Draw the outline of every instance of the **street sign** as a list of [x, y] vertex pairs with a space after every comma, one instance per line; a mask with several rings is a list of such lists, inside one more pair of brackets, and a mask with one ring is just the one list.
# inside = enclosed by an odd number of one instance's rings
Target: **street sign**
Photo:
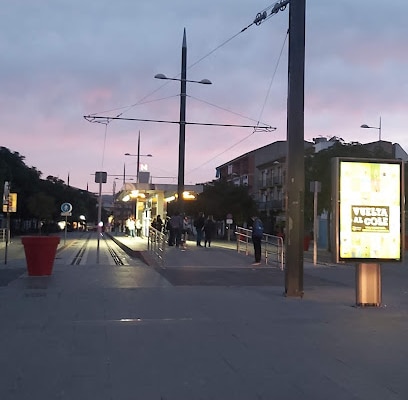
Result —
[[9, 201], [9, 191], [10, 189], [9, 182], [7, 181], [4, 182], [3, 200], [3, 205], [7, 205]]
[[107, 181], [107, 172], [106, 172], [99, 171], [95, 172], [95, 183], [106, 183]]
[[61, 205], [61, 209], [62, 213], [70, 213], [72, 210], [72, 204], [68, 203], [64, 203]]
[[61, 216], [72, 216], [72, 213], [70, 212], [61, 212]]
[[3, 200], [3, 206], [2, 211], [4, 212], [8, 212], [12, 213], [17, 212], [17, 193], [9, 193], [8, 196], [8, 201], [4, 202]]

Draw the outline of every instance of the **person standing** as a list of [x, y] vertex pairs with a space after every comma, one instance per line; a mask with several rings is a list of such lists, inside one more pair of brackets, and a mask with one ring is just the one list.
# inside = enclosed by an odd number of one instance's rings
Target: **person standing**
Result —
[[171, 217], [170, 221], [171, 229], [174, 235], [174, 236], [176, 247], [179, 247], [181, 242], [181, 237], [183, 226], [183, 219], [179, 212], [177, 212]]
[[214, 234], [215, 230], [215, 222], [212, 215], [209, 215], [206, 221], [205, 220], [204, 229], [205, 238], [204, 240], [205, 246], [203, 247], [206, 247], [208, 242], [208, 247], [212, 246], [211, 245], [212, 238]]
[[254, 249], [254, 253], [255, 261], [252, 265], [260, 265], [261, 257], [261, 244], [264, 230], [262, 221], [257, 217], [253, 215], [252, 220], [252, 240]]
[[201, 244], [203, 232], [203, 230], [205, 222], [204, 213], [202, 212], [200, 212], [198, 216], [197, 220], [195, 220], [194, 225], [196, 229], [196, 245], [201, 247], [202, 246]]
[[174, 231], [171, 224], [171, 217], [167, 215], [165, 229], [168, 236], [168, 245], [170, 246], [174, 246], [175, 240]]
[[135, 225], [137, 237], [141, 237], [142, 235], [142, 225], [139, 219], [137, 219]]
[[163, 222], [160, 215], [157, 215], [156, 222], [156, 229], [160, 232], [162, 232], [163, 226]]
[[134, 238], [136, 237], [135, 228], [135, 220], [132, 216], [131, 218], [130, 216], [128, 224], [129, 234], [130, 237]]

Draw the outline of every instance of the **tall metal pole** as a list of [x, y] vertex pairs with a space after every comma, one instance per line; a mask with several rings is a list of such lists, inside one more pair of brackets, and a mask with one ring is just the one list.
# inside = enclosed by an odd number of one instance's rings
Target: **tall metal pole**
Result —
[[102, 176], [100, 173], [99, 178], [99, 183], [98, 204], [98, 215], [97, 236], [97, 264], [99, 264], [100, 260], [100, 239], [102, 231], [101, 221], [102, 207]]
[[380, 115], [379, 124], [379, 141], [381, 141], [381, 117]]
[[291, 0], [289, 15], [289, 54], [288, 77], [288, 104], [287, 127], [287, 190], [286, 235], [285, 243], [286, 247], [285, 292], [286, 296], [303, 296], [303, 250], [304, 228], [304, 188], [305, 184], [304, 167], [304, 74], [305, 52], [305, 6], [306, 0]]
[[185, 162], [185, 136], [186, 114], [186, 86], [187, 82], [186, 78], [187, 64], [187, 55], [186, 32], [185, 27], [184, 29], [182, 47], [181, 72], [181, 76], [180, 83], [181, 81], [180, 102], [180, 111], [179, 134], [179, 151], [178, 174], [178, 209], [180, 213], [184, 212], [183, 196], [184, 188]]
[[137, 157], [137, 168], [136, 183], [139, 183], [139, 179], [140, 161], [140, 132], [139, 130], [138, 139]]
[[[140, 131], [139, 129], [138, 139], [137, 158], [137, 168], [136, 185], [140, 184], [139, 183], [139, 179], [140, 161]], [[135, 223], [138, 219], [138, 199], [136, 196], [135, 203]], [[138, 186], [135, 187], [138, 189]]]

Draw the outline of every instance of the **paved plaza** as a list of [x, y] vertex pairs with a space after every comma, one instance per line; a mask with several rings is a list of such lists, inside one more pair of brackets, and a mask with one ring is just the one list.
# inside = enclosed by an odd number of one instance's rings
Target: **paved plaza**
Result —
[[[164, 266], [147, 265], [140, 259], [132, 265], [117, 266], [97, 264], [74, 266], [63, 264], [57, 255], [52, 276], [46, 277], [28, 277], [24, 271], [25, 260], [20, 258], [0, 267], [0, 276], [13, 275], [0, 289], [1, 348], [0, 400], [52, 399], [145, 400], [246, 400], [295, 399], [326, 400], [406, 400], [408, 396], [407, 366], [408, 306], [408, 272], [406, 264], [382, 264], [382, 307], [355, 307], [355, 267], [324, 262], [313, 266], [309, 253], [305, 254], [303, 299], [284, 297], [284, 272], [274, 267], [253, 267], [251, 257], [215, 243], [211, 248], [197, 248], [192, 241], [187, 249], [169, 248]], [[141, 240], [121, 237], [121, 241], [135, 251], [144, 251], [146, 243]]]

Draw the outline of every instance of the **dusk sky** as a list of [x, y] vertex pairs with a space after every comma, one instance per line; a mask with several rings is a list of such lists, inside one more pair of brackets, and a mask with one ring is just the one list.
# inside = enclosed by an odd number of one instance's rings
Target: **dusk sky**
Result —
[[[67, 182], [68, 174], [71, 186], [98, 192], [93, 173], [106, 170], [109, 179], [102, 191], [111, 193], [116, 176], [117, 188], [121, 186], [124, 166], [129, 179], [136, 175], [136, 157], [125, 157], [124, 153], [136, 154], [138, 131], [141, 135], [141, 155], [152, 153], [152, 158], [140, 156], [141, 163], [147, 163], [154, 183], [177, 183], [179, 126], [175, 124], [131, 121], [112, 121], [108, 124], [90, 123], [82, 117], [88, 115], [179, 121], [180, 82], [153, 79], [159, 73], [178, 78], [181, 66], [181, 49], [184, 27], [187, 35], [187, 80], [209, 79], [213, 85], [187, 84], [187, 122], [256, 125], [258, 121], [278, 128], [272, 132], [256, 132], [251, 128], [214, 127], [191, 125], [186, 126], [186, 143], [185, 184], [193, 184], [214, 180], [216, 167], [242, 154], [286, 137], [287, 68], [289, 7], [268, 19], [259, 26], [251, 25], [257, 14], [275, 3], [261, 0], [209, 0], [205, 2], [190, 0], [69, 0], [0, 0], [0, 52], [0, 121], [1, 145], [24, 156], [26, 164], [40, 170], [44, 179], [50, 174]], [[400, 144], [408, 153], [408, 23], [408, 1], [400, 0], [385, 3], [381, 0], [307, 0], [306, 5], [305, 139], [337, 136], [345, 140], [366, 143], [378, 140], [380, 130], [359, 128], [363, 123], [377, 128], [382, 120], [381, 139]]]

